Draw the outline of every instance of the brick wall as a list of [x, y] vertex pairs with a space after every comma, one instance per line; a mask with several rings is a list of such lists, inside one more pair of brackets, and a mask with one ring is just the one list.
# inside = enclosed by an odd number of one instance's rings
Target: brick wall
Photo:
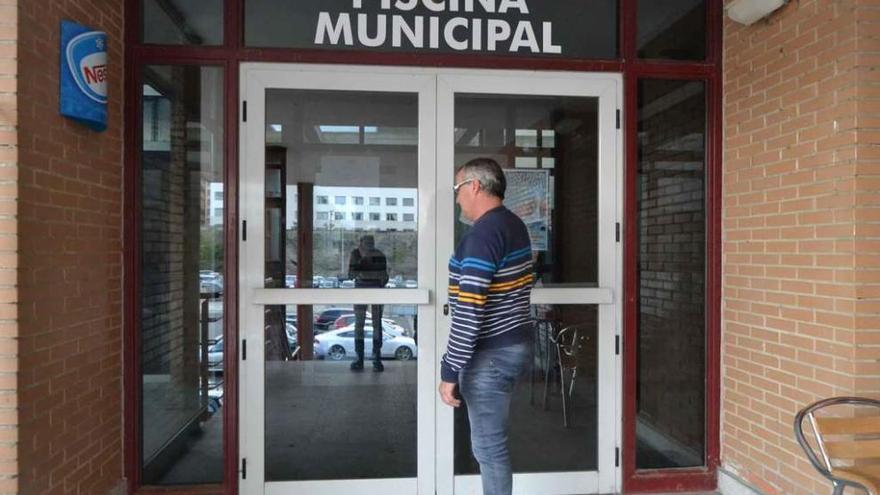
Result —
[[792, 420], [796, 410], [817, 399], [837, 395], [878, 393], [880, 342], [877, 301], [880, 296], [878, 188], [880, 86], [871, 68], [877, 66], [879, 8], [876, 2], [803, 0], [790, 3], [768, 18], [747, 28], [725, 19], [724, 48], [724, 250], [722, 446], [722, 465], [768, 494], [820, 494], [829, 490], [827, 481], [818, 478], [792, 437]]
[[[122, 344], [122, 97], [123, 65], [122, 34], [123, 20], [122, 3], [114, 0], [27, 0], [19, 3], [20, 154], [19, 207], [21, 252], [19, 265], [20, 439], [19, 450], [20, 492], [30, 494], [78, 494], [101, 495], [119, 489], [122, 476]], [[99, 134], [58, 115], [59, 20], [70, 19], [108, 32], [109, 78], [109, 130]]]
[[17, 383], [18, 357], [18, 341], [16, 271], [18, 264], [17, 246], [18, 242], [16, 223], [18, 188], [18, 161], [17, 104], [16, 96], [17, 86], [17, 0], [2, 0], [0, 4], [0, 494], [18, 494], [18, 461], [17, 442], [19, 434], [17, 408], [18, 404]]

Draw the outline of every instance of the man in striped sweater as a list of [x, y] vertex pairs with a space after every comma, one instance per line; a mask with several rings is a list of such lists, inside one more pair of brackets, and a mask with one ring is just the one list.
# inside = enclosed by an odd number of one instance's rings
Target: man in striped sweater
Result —
[[456, 394], [456, 388], [467, 405], [473, 453], [479, 463], [484, 495], [510, 495], [512, 491], [512, 469], [507, 445], [510, 401], [516, 380], [526, 367], [530, 356], [533, 323], [530, 314], [530, 295], [533, 278], [530, 238], [526, 227], [520, 218], [502, 205], [507, 183], [502, 170], [495, 160], [479, 157], [463, 165], [456, 171], [454, 191], [464, 219], [473, 222], [473, 226], [461, 240], [449, 262], [449, 303], [452, 310], [452, 325], [446, 353], [442, 358], [440, 396], [446, 404], [457, 408], [461, 403]]

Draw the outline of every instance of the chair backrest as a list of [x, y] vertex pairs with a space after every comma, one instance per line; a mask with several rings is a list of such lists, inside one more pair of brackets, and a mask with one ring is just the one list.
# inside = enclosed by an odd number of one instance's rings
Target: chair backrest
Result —
[[[841, 481], [841, 471], [845, 473], [858, 473], [873, 478], [880, 478], [880, 409], [880, 401], [871, 399], [856, 397], [838, 397], [818, 401], [806, 407], [797, 413], [794, 423], [795, 436], [798, 442], [815, 468], [824, 476], [833, 481]], [[820, 416], [815, 413], [834, 406], [866, 406], [874, 409], [873, 415], [843, 416]], [[807, 441], [804, 422], [808, 422], [816, 441], [816, 449]]]
[[595, 346], [591, 342], [595, 329], [594, 325], [580, 324], [574, 324], [561, 329], [555, 337], [555, 342], [559, 349], [560, 366], [570, 369], [585, 365], [590, 362], [591, 354], [595, 350]]

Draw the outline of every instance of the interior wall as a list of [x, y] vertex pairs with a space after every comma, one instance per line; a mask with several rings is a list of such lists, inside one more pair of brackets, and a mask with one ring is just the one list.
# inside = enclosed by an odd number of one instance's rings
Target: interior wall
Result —
[[[115, 0], [29, 0], [19, 2], [19, 120], [20, 132], [19, 229], [20, 243], [19, 276], [20, 317], [19, 336], [20, 492], [30, 494], [56, 493], [97, 495], [122, 491], [122, 417], [122, 175], [123, 3]], [[108, 130], [100, 133], [58, 115], [60, 22], [64, 18], [107, 32], [109, 84]]]

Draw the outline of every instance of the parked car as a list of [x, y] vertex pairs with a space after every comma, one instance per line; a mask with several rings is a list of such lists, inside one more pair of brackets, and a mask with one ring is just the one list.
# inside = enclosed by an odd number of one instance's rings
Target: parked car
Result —
[[340, 287], [343, 288], [355, 288], [356, 286], [355, 281], [353, 280], [345, 280], [341, 282]]
[[200, 294], [203, 298], [206, 297], [212, 297], [223, 294], [223, 285], [221, 281], [217, 280], [200, 280]]
[[339, 284], [338, 278], [334, 277], [323, 277], [319, 284], [317, 286], [320, 288], [337, 288]]
[[297, 280], [297, 276], [295, 275], [286, 275], [285, 278], [285, 285], [287, 288], [291, 288], [296, 287]]
[[[403, 327], [398, 324], [393, 320], [385, 318], [382, 318], [383, 326], [383, 330], [394, 335], [405, 335], [405, 331]], [[341, 315], [332, 325], [332, 329], [339, 329], [355, 324], [355, 315], [352, 313]], [[366, 312], [365, 326], [372, 326], [372, 317], [370, 312]]]
[[[354, 325], [324, 333], [314, 338], [314, 348], [315, 356], [320, 359], [324, 358], [337, 361], [356, 357], [355, 348], [355, 332]], [[383, 341], [381, 353], [382, 358], [391, 358], [403, 361], [411, 360], [417, 357], [417, 348], [413, 339], [405, 336], [396, 336], [383, 331]], [[369, 358], [372, 354], [372, 342], [373, 328], [367, 325], [364, 330], [364, 345], [365, 357]]]
[[419, 286], [418, 285], [416, 280], [409, 279], [404, 282], [404, 287], [407, 288], [416, 288]]
[[321, 312], [318, 316], [315, 322], [315, 331], [323, 331], [328, 330], [336, 319], [343, 314], [353, 313], [351, 308], [329, 308]]

